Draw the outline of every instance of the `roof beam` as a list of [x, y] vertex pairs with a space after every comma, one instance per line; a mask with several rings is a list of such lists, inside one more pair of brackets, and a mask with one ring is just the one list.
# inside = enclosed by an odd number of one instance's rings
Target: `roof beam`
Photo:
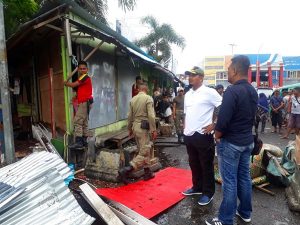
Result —
[[54, 21], [62, 17], [61, 15], [57, 15], [57, 16], [51, 18], [35, 25], [34, 24], [33, 29], [37, 29], [41, 27]]
[[60, 32], [64, 32], [62, 31], [64, 30], [56, 26], [50, 24], [46, 24], [45, 26], [51, 28]]

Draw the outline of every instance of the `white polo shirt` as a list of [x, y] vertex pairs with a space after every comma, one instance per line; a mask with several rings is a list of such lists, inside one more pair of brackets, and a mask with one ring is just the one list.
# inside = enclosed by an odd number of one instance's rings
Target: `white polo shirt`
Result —
[[184, 135], [188, 136], [192, 136], [196, 131], [203, 135], [203, 127], [208, 126], [206, 125], [212, 124], [213, 114], [215, 107], [220, 106], [222, 102], [222, 98], [216, 90], [208, 87], [202, 84], [197, 90], [190, 89], [185, 95], [184, 101], [184, 105], [185, 121]]

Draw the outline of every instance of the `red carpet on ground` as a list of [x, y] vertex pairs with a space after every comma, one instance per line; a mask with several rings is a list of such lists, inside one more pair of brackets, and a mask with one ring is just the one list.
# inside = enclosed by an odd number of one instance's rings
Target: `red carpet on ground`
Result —
[[128, 207], [147, 218], [151, 218], [173, 205], [181, 200], [185, 197], [181, 192], [188, 188], [192, 187], [191, 172], [192, 171], [188, 170], [169, 167], [165, 169], [160, 171], [155, 174], [155, 178], [147, 181], [143, 181], [143, 180], [120, 187], [116, 188], [107, 188], [97, 189], [96, 192], [100, 195], [104, 196], [112, 200], [119, 202]]

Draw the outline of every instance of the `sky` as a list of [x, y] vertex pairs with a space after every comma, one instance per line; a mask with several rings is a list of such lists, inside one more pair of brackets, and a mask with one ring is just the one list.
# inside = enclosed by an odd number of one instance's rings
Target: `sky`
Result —
[[[278, 53], [285, 56], [292, 55], [300, 55], [300, 15], [299, 11], [300, 5], [300, 0], [188, 0], [183, 1], [175, 0], [137, 0], [137, 5], [134, 10], [126, 13], [119, 8], [116, 0], [108, 0], [108, 21], [114, 29], [116, 18], [121, 21], [125, 36], [132, 41], [146, 35], [150, 30], [139, 22], [141, 18], [148, 15], [152, 15], [161, 23], [171, 24], [177, 33], [184, 37], [186, 41], [186, 48], [182, 50], [173, 45], [173, 57], [177, 62], [175, 73], [182, 73], [196, 65], [200, 65], [205, 56], [211, 56], [232, 55], [232, 49], [234, 54], [249, 54]], [[230, 44], [234, 44], [233, 50]]]

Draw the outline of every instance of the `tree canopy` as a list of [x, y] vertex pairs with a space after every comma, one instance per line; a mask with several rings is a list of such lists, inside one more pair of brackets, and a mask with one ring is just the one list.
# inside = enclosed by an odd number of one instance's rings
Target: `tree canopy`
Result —
[[6, 37], [8, 37], [17, 29], [20, 24], [24, 23], [30, 19], [35, 12], [39, 9], [39, 5], [37, 1], [33, 0], [3, 0], [4, 19], [5, 23], [5, 29]]
[[164, 23], [160, 25], [156, 18], [152, 16], [147, 16], [141, 19], [141, 23], [149, 26], [151, 31], [147, 35], [140, 39], [135, 42], [140, 47], [145, 47], [148, 54], [154, 57], [159, 63], [164, 63], [166, 67], [168, 63], [167, 63], [171, 56], [172, 52], [171, 44], [174, 44], [183, 49], [184, 49], [185, 45], [185, 39], [176, 32], [170, 24], [166, 24]]

